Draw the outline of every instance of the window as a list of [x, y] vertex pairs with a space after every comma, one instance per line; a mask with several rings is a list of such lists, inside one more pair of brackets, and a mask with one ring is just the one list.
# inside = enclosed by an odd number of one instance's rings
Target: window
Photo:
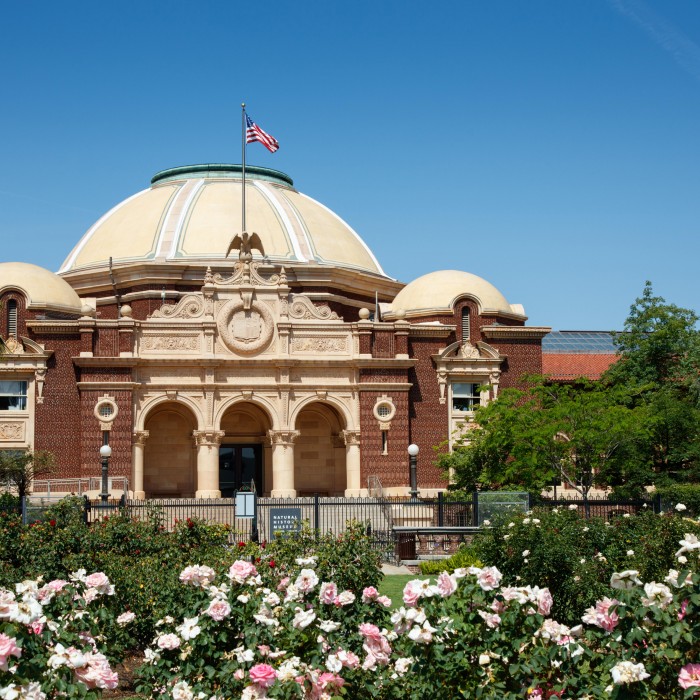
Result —
[[470, 337], [470, 313], [468, 307], [463, 307], [461, 315], [461, 339], [462, 343], [469, 341]]
[[27, 393], [28, 381], [10, 381], [4, 380], [0, 382], [0, 411], [23, 411], [27, 409]]
[[480, 385], [477, 383], [454, 383], [452, 386], [452, 407], [453, 411], [466, 412], [473, 411], [476, 406], [480, 405], [481, 401], [480, 394]]
[[7, 314], [8, 332], [8, 336], [11, 337], [17, 338], [17, 302], [14, 300], [9, 300], [7, 303]]

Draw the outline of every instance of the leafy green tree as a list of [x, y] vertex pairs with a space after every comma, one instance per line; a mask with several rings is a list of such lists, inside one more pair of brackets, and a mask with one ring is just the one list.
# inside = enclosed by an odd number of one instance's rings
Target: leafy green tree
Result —
[[555, 385], [548, 383], [544, 377], [531, 377], [529, 389], [505, 389], [498, 399], [475, 412], [476, 428], [465, 435], [452, 464], [455, 486], [459, 488], [470, 488], [478, 472], [477, 482], [499, 488], [514, 487], [538, 491], [548, 486], [554, 479], [561, 480], [578, 492], [587, 504], [591, 488], [597, 485], [609, 485], [623, 482], [630, 477], [629, 461], [638, 446], [648, 440], [648, 423], [645, 406], [631, 406], [630, 398], [624, 389], [582, 381], [574, 385]]
[[20, 500], [27, 494], [32, 481], [36, 478], [52, 473], [54, 469], [54, 458], [51, 452], [43, 451], [20, 450], [0, 450], [0, 483], [17, 493]]
[[700, 333], [697, 328], [699, 317], [694, 311], [668, 303], [661, 297], [654, 295], [651, 283], [647, 282], [641, 297], [632, 305], [622, 333], [616, 334], [615, 340], [621, 358], [604, 374], [603, 381], [614, 387], [624, 387], [635, 396], [635, 404], [647, 406], [649, 427], [652, 433], [646, 456], [653, 466], [652, 482], [664, 484], [680, 481], [696, 481], [700, 479]]

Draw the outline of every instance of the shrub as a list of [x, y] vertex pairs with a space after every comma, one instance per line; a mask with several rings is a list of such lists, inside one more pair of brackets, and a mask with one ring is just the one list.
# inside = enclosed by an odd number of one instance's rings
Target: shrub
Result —
[[475, 538], [471, 549], [484, 563], [498, 567], [507, 582], [517, 586], [521, 580], [550, 589], [555, 599], [554, 615], [563, 622], [574, 625], [584, 610], [605, 594], [613, 570], [637, 569], [643, 580], [660, 580], [674, 564], [673, 554], [685, 532], [700, 534], [699, 525], [674, 514], [659, 516], [647, 511], [632, 517], [615, 517], [607, 522], [599, 518], [585, 519], [574, 509], [536, 510], [530, 514], [509, 516], [496, 520], [492, 527]]
[[[636, 570], [617, 572], [607, 583], [606, 594], [582, 618], [586, 626], [567, 627], [550, 617], [552, 599], [548, 590], [529, 586], [501, 586], [501, 574], [496, 568], [472, 568], [439, 575], [437, 582], [411, 581], [404, 590], [404, 606], [391, 614], [370, 590], [355, 607], [339, 603], [337, 591], [307, 568], [293, 581], [279, 581], [277, 587], [266, 587], [250, 562], [237, 561], [222, 581], [201, 569], [185, 571], [182, 577], [195, 594], [183, 617], [162, 619], [158, 635], [147, 652], [139, 689], [150, 698], [281, 698], [379, 700], [423, 700], [427, 697], [496, 700], [572, 698], [651, 699], [691, 698], [700, 688], [700, 665], [695, 665], [700, 619], [700, 576], [687, 570], [668, 572], [663, 583], [641, 581]], [[688, 533], [680, 543], [696, 568], [700, 542]]]
[[674, 510], [679, 503], [686, 506], [685, 514], [691, 516], [696, 517], [700, 516], [700, 484], [676, 484], [664, 487], [657, 487], [655, 491], [661, 498], [662, 506], [664, 510]]
[[451, 572], [460, 568], [467, 568], [471, 566], [481, 566], [481, 563], [475, 552], [468, 545], [460, 545], [459, 549], [451, 556], [443, 559], [421, 562], [420, 567], [421, 574], [435, 576], [444, 571]]

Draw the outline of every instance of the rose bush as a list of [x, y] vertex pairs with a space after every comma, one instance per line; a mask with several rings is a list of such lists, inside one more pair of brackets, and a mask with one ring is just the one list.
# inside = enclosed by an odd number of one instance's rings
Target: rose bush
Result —
[[669, 570], [661, 581], [644, 581], [634, 568], [612, 573], [607, 586], [608, 595], [595, 602], [575, 625], [564, 624], [551, 617], [554, 602], [549, 589], [529, 585], [508, 586], [497, 567], [472, 567], [441, 573], [435, 582], [415, 580], [405, 586], [402, 607], [392, 612], [374, 589], [367, 588], [359, 598], [316, 575], [314, 559], [299, 559], [295, 576], [282, 576], [275, 586], [266, 585], [253, 563], [235, 561], [224, 578], [211, 578], [211, 572], [194, 569], [181, 573], [182, 582], [196, 594], [196, 603], [181, 620], [167, 617], [159, 621], [159, 631], [146, 653], [147, 662], [142, 671], [141, 689], [148, 697], [209, 700], [266, 698], [422, 700], [427, 697], [508, 699], [523, 698], [689, 698], [700, 694], [700, 664], [695, 664], [700, 644], [700, 577], [697, 570], [700, 539], [686, 532], [676, 548], [675, 559], [692, 565]]
[[129, 640], [125, 629], [133, 620], [133, 615], [123, 614], [115, 619], [107, 602], [114, 594], [114, 587], [102, 571], [87, 575], [84, 569], [72, 574], [68, 580], [52, 580], [45, 584], [40, 580], [26, 580], [15, 585], [15, 590], [0, 589], [0, 699], [27, 698], [33, 700], [61, 697], [97, 698], [103, 689], [116, 688], [118, 675], [112, 670], [110, 663]]
[[554, 615], [563, 622], [576, 624], [584, 610], [608, 593], [609, 580], [614, 570], [637, 569], [643, 581], [662, 580], [669, 568], [675, 567], [674, 556], [678, 542], [687, 531], [700, 536], [700, 527], [697, 522], [683, 517], [683, 512], [670, 512], [660, 516], [648, 511], [629, 517], [619, 515], [607, 521], [600, 518], [584, 519], [579, 507], [551, 509], [535, 509], [532, 513], [512, 515], [495, 519], [491, 527], [475, 538], [471, 549], [481, 562], [498, 567], [507, 583], [518, 585], [522, 582], [549, 588], [555, 600]]

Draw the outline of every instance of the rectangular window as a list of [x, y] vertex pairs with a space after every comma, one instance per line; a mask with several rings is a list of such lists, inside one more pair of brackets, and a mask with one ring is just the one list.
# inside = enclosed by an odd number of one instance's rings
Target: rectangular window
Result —
[[481, 401], [480, 394], [480, 385], [477, 383], [454, 383], [452, 386], [452, 411], [463, 412], [473, 411], [476, 406], [480, 405]]
[[4, 380], [0, 382], [0, 411], [24, 411], [27, 407], [27, 393], [28, 381], [10, 381]]

